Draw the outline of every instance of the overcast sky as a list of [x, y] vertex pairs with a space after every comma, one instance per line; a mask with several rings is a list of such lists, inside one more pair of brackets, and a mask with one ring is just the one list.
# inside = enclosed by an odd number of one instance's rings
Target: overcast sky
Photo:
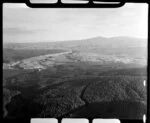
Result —
[[24, 4], [12, 4], [5, 3], [3, 6], [3, 43], [10, 42], [37, 42], [56, 41], [71, 40], [82, 39], [100, 36], [105, 37], [125, 36], [129, 36], [141, 38], [147, 38], [148, 24], [147, 26], [148, 20], [148, 5], [139, 3], [140, 4], [130, 3], [126, 4], [120, 8], [115, 8], [107, 9], [109, 8], [93, 9], [94, 8], [88, 9], [60, 9], [35, 9], [29, 8]]

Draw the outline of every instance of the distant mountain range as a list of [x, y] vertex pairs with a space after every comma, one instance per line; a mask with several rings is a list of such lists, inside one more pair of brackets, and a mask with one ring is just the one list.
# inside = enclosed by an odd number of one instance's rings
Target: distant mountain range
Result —
[[66, 48], [73, 46], [82, 46], [80, 45], [89, 46], [87, 45], [93, 46], [97, 46], [97, 45], [102, 48], [119, 48], [124, 47], [122, 48], [129, 47], [146, 47], [147, 45], [147, 41], [146, 39], [142, 39], [130, 37], [125, 37], [126, 36], [122, 37], [114, 37], [110, 38], [98, 37], [86, 39], [80, 40], [75, 40], [63, 41], [59, 41], [51, 42], [53, 41], [46, 42], [42, 41], [35, 43], [4, 43], [3, 46], [5, 48], [14, 48], [12, 49], [21, 48], [36, 48], [40, 49], [43, 48], [60, 47], [68, 47]]
[[[130, 37], [118, 37], [108, 38], [100, 37], [97, 37], [88, 39], [81, 40], [65, 41], [51, 42], [29, 43], [12, 43], [4, 44], [3, 55], [4, 60], [2, 60], [6, 63], [14, 62], [14, 61], [21, 66], [25, 66], [22, 68], [31, 68], [38, 67], [43, 68], [43, 65], [41, 65], [41, 63], [43, 64], [47, 66], [47, 64], [51, 66], [52, 62], [49, 58], [49, 54], [52, 54], [59, 53], [67, 51], [72, 53], [68, 59], [68, 57], [66, 58], [66, 54], [63, 54], [63, 58], [56, 59], [55, 62], [61, 62], [59, 63], [65, 62], [69, 60], [70, 62], [70, 58], [74, 61], [95, 62], [99, 62], [97, 63], [106, 64], [102, 62], [111, 63], [115, 63], [131, 64], [146, 65], [147, 53], [147, 41], [143, 39], [141, 39]], [[22, 63], [19, 63], [21, 59]]]
[[122, 56], [126, 55], [132, 57], [141, 58], [147, 58], [147, 40], [145, 39], [141, 39], [130, 37], [114, 37], [110, 38], [98, 37], [94, 37], [96, 38], [92, 38], [80, 40], [64, 41], [52, 42], [48, 42], [30, 43], [9, 43], [3, 44], [3, 48], [16, 49], [55, 49], [72, 50], [72, 51], [89, 52], [101, 54], [106, 55], [117, 55]]

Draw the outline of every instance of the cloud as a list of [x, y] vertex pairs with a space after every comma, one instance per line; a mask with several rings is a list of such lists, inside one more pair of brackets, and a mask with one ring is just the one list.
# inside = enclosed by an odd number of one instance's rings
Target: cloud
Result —
[[24, 29], [15, 27], [7, 27], [9, 28], [4, 28], [3, 31], [3, 33], [10, 35], [14, 35], [27, 34], [35, 33], [35, 31], [31, 30]]

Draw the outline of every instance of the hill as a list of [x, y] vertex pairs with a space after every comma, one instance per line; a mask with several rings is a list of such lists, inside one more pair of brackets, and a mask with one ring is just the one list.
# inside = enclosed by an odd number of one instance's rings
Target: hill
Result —
[[[141, 39], [130, 37], [118, 37], [108, 38], [100, 37], [96, 37], [94, 38], [85, 39], [81, 40], [63, 41], [57, 41], [53, 42], [49, 41], [47, 42], [31, 43], [11, 43], [3, 44], [4, 50], [5, 48], [14, 49], [22, 49], [20, 50], [26, 49], [30, 49], [28, 50], [35, 49], [33, 50], [38, 49], [61, 49], [84, 52], [88, 52], [97, 53], [105, 55], [120, 55], [118, 56], [124, 55], [131, 56], [129, 57], [146, 58], [147, 56], [147, 40], [145, 39]], [[35, 51], [38, 52], [42, 52], [40, 51]]]
[[143, 83], [147, 81], [147, 49], [146, 40], [127, 37], [115, 37], [111, 38], [97, 37], [93, 38], [74, 41], [46, 42], [38, 43], [22, 43], [4, 44], [3, 55], [3, 98], [4, 102], [3, 109], [3, 115], [6, 119], [42, 117], [54, 117], [58, 118], [65, 117], [76, 117], [93, 118], [97, 117], [106, 118], [133, 119], [142, 119], [145, 112], [146, 114], [147, 98], [147, 90]]

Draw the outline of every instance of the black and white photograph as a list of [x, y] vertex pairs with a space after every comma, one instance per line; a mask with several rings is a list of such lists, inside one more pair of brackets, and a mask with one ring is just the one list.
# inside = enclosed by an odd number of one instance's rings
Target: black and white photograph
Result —
[[148, 52], [148, 4], [144, 3], [127, 3], [123, 6], [118, 8], [30, 8], [24, 3], [3, 3], [3, 34], [3, 80], [2, 84], [3, 92], [3, 119], [32, 118], [104, 118], [131, 119], [142, 120], [147, 113], [147, 80]]

